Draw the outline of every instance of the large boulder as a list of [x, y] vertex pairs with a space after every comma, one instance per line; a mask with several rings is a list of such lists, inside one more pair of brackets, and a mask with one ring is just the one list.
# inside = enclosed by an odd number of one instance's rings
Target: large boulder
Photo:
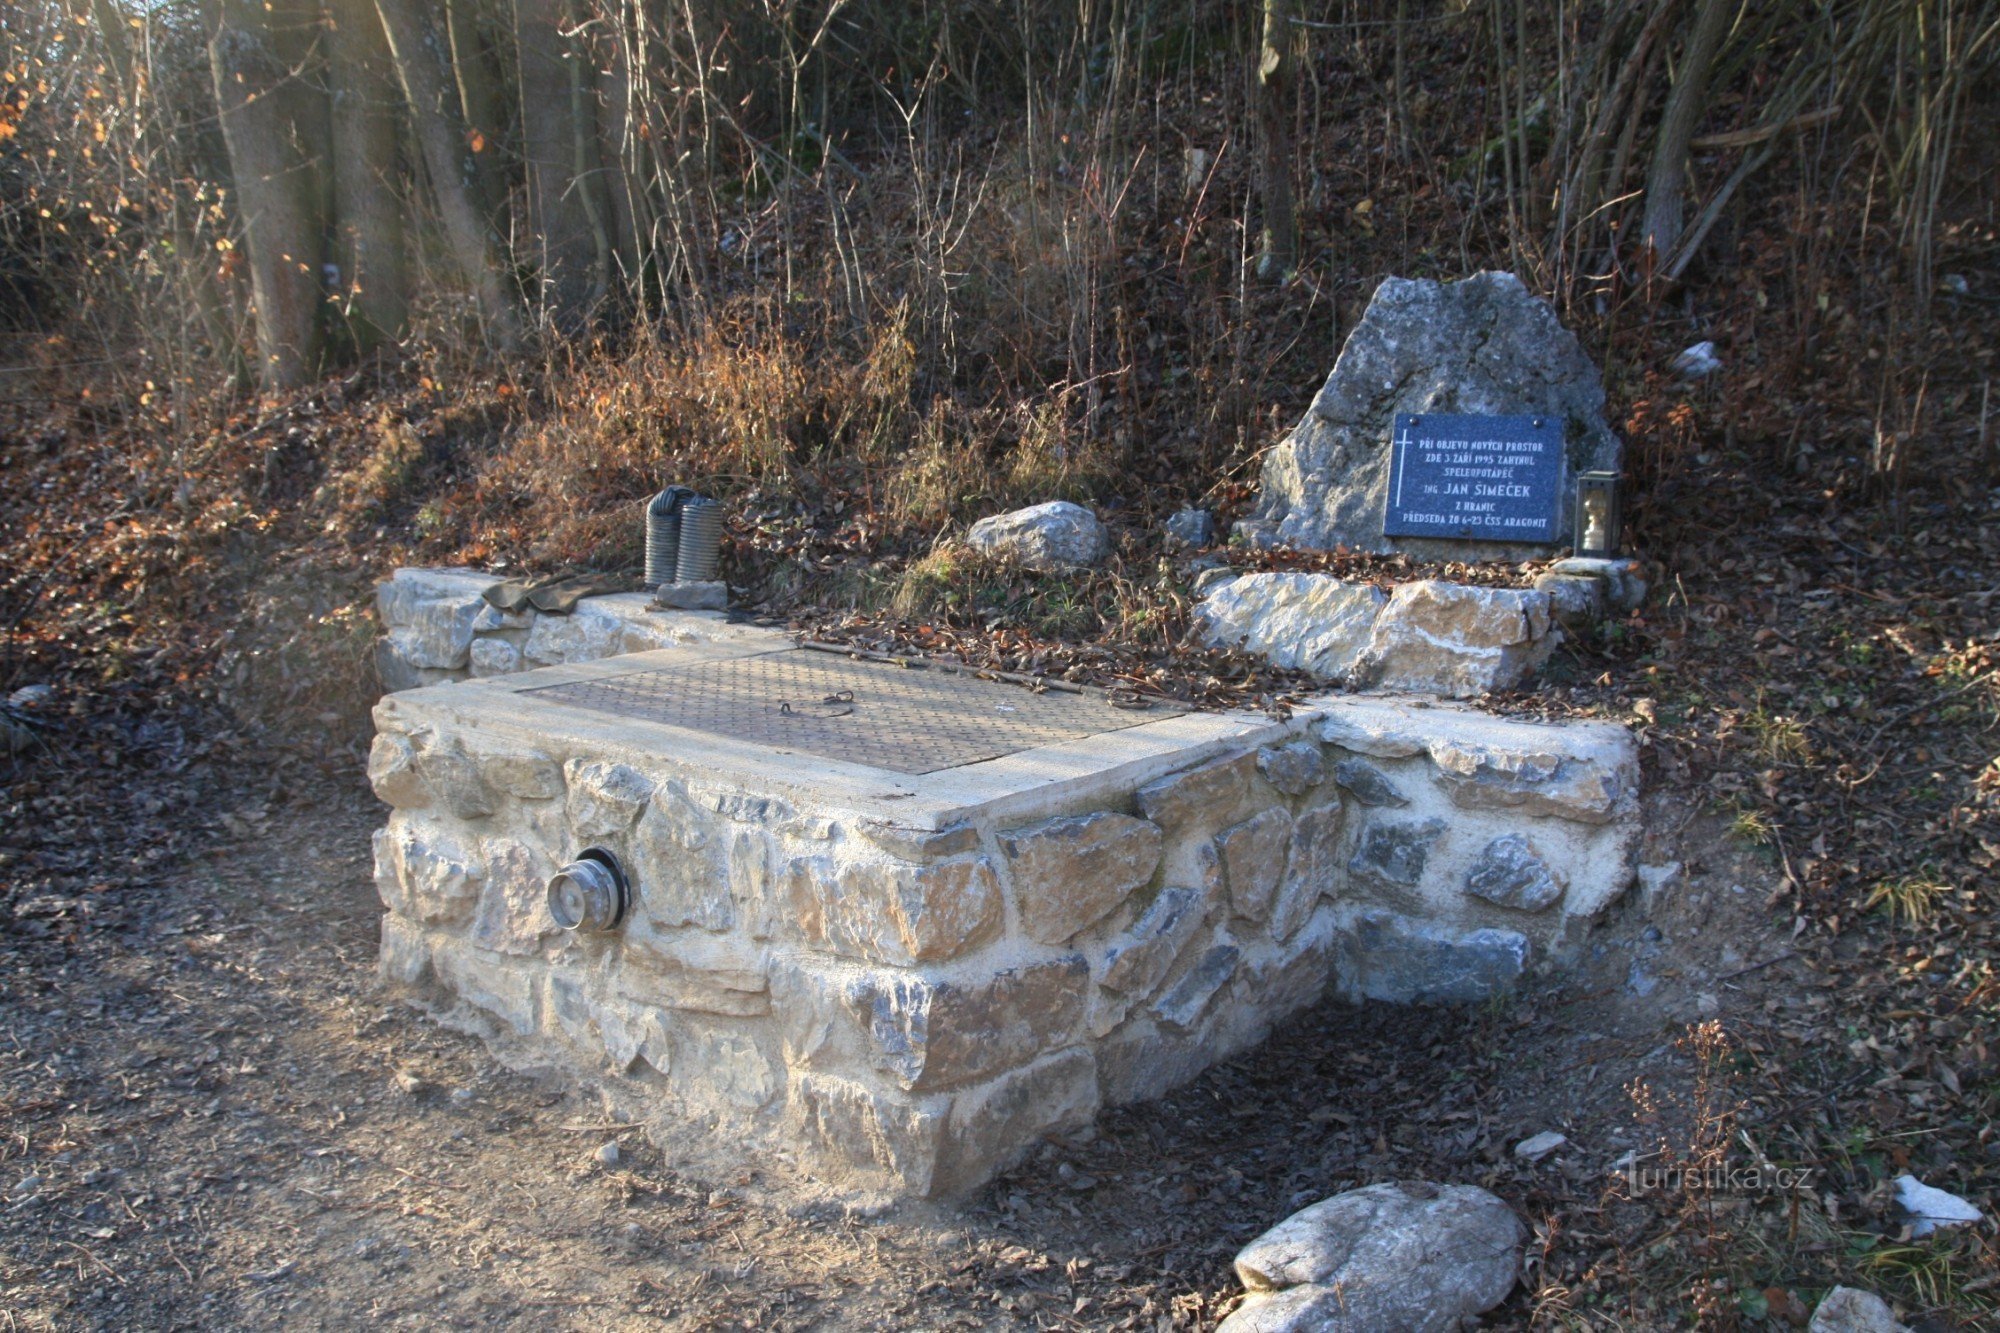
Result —
[[1236, 1272], [1250, 1293], [1243, 1305], [1223, 1322], [1218, 1333], [1445, 1333], [1502, 1302], [1516, 1283], [1525, 1228], [1503, 1201], [1481, 1188], [1396, 1181], [1344, 1192], [1292, 1215], [1249, 1244], [1235, 1259]]
[[1104, 559], [1111, 545], [1103, 525], [1091, 511], [1068, 501], [1054, 501], [979, 520], [966, 534], [966, 545], [987, 556], [1039, 572], [1058, 572], [1094, 566]]
[[[1253, 544], [1329, 549], [1339, 545], [1371, 552], [1407, 551], [1423, 559], [1524, 559], [1545, 549], [1527, 545], [1383, 536], [1394, 418], [1398, 414], [1538, 414], [1563, 420], [1569, 471], [1618, 468], [1622, 448], [1603, 417], [1605, 397], [1599, 372], [1549, 306], [1509, 273], [1485, 271], [1458, 283], [1386, 278], [1345, 345], [1328, 380], [1289, 437], [1266, 456], [1257, 509], [1238, 529]], [[1570, 506], [1564, 504], [1560, 539], [1567, 540]]]

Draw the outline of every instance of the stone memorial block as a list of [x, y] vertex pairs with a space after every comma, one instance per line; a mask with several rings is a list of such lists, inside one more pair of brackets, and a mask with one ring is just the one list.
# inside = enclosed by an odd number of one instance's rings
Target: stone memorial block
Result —
[[[1409, 553], [1423, 559], [1519, 559], [1540, 555], [1569, 536], [1568, 478], [1585, 469], [1617, 470], [1622, 448], [1604, 419], [1604, 393], [1599, 372], [1551, 308], [1509, 273], [1485, 272], [1455, 283], [1390, 278], [1382, 283], [1311, 407], [1288, 438], [1266, 455], [1258, 507], [1237, 531], [1255, 545]], [[1537, 503], [1554, 488], [1554, 527], [1475, 527], [1469, 536], [1447, 523], [1398, 523], [1391, 517], [1398, 416], [1432, 420], [1464, 416], [1542, 418], [1548, 442], [1560, 441], [1558, 470], [1551, 482], [1548, 461], [1511, 479], [1462, 478], [1529, 487], [1528, 496], [1463, 497]], [[1401, 514], [1448, 515], [1457, 511], [1410, 507], [1408, 493]], [[1482, 436], [1496, 441], [1522, 438], [1510, 434]]]

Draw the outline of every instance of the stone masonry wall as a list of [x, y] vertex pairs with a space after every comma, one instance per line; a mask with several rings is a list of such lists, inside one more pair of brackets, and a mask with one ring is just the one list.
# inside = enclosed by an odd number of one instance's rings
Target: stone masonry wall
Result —
[[[1635, 748], [1616, 725], [1544, 726], [1405, 702], [1340, 698], [1295, 716], [1278, 737], [1017, 825], [979, 821], [927, 833], [785, 802], [639, 751], [581, 750], [543, 735], [448, 725], [413, 695], [381, 702], [369, 777], [393, 812], [376, 841], [384, 977], [483, 1026], [515, 1051], [591, 1073], [665, 1142], [697, 1135], [739, 1157], [780, 1161], [835, 1190], [942, 1196], [975, 1188], [1046, 1134], [1082, 1127], [1102, 1106], [1156, 1096], [1261, 1039], [1273, 1023], [1327, 992], [1391, 1000], [1472, 1000], [1505, 988], [1531, 966], [1565, 958], [1586, 923], [1626, 886], [1637, 833]], [[556, 863], [591, 845], [613, 849], [634, 880], [634, 908], [616, 933], [564, 936], [547, 917], [542, 894]]]

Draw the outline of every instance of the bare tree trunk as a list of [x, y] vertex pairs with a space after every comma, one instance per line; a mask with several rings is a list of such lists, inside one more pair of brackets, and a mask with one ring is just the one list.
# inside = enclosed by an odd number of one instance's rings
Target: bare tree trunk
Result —
[[499, 151], [508, 125], [500, 85], [500, 64], [481, 22], [483, 7], [477, 0], [446, 0], [446, 22], [461, 111], [467, 128], [468, 146], [474, 159], [475, 187], [489, 217], [499, 219], [506, 202], [506, 181]]
[[565, 0], [514, 0], [522, 131], [533, 255], [541, 282], [541, 305], [549, 322], [564, 332], [577, 331], [592, 318], [609, 287], [610, 242], [605, 223], [608, 206], [598, 159], [593, 72], [581, 52], [582, 43], [567, 34], [574, 24]]
[[304, 383], [321, 370], [320, 324], [330, 176], [328, 115], [316, 58], [321, 15], [314, 0], [209, 0], [210, 63], [251, 270], [260, 381], [267, 389], [285, 389]]
[[1715, 60], [1740, 8], [1741, 0], [1701, 0], [1678, 74], [1664, 107], [1648, 175], [1641, 238], [1654, 254], [1656, 263], [1664, 263], [1676, 248], [1682, 231], [1687, 157], [1694, 134], [1707, 108], [1707, 85]]
[[621, 0], [599, 0], [595, 7], [601, 12], [586, 49], [592, 53], [599, 104], [596, 120], [603, 187], [599, 193], [606, 206], [605, 226], [608, 233], [612, 258], [611, 277], [636, 299], [637, 293], [637, 206], [632, 194], [637, 179], [635, 155], [630, 151], [634, 117], [634, 90], [630, 64], [631, 46], [627, 37], [629, 17]]
[[1258, 75], [1257, 109], [1261, 142], [1260, 197], [1263, 214], [1262, 244], [1257, 273], [1266, 280], [1281, 281], [1296, 272], [1298, 265], [1297, 217], [1292, 185], [1293, 148], [1290, 122], [1293, 114], [1294, 34], [1291, 19], [1292, 0], [1262, 0], [1263, 25]]
[[514, 352], [524, 344], [524, 334], [518, 308], [505, 283], [505, 259], [473, 192], [476, 169], [459, 107], [443, 39], [430, 21], [431, 7], [416, 0], [375, 0], [411, 113], [412, 127], [444, 226], [449, 252], [463, 282], [473, 293], [488, 339], [499, 351]]
[[345, 312], [356, 351], [363, 354], [406, 333], [409, 307], [410, 270], [397, 175], [399, 128], [393, 62], [374, 0], [328, 0], [330, 65], [333, 85], [334, 227], [334, 258], [340, 274], [335, 306]]

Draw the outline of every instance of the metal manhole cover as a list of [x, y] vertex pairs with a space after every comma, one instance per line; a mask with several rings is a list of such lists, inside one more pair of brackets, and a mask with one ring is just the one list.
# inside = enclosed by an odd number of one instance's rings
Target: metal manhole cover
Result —
[[800, 649], [785, 649], [757, 655], [649, 670], [522, 691], [553, 703], [669, 725], [910, 775], [919, 775], [1127, 728], [1184, 711], [1164, 701], [1136, 711], [1113, 706], [1101, 692], [1038, 691], [937, 667], [907, 667]]

